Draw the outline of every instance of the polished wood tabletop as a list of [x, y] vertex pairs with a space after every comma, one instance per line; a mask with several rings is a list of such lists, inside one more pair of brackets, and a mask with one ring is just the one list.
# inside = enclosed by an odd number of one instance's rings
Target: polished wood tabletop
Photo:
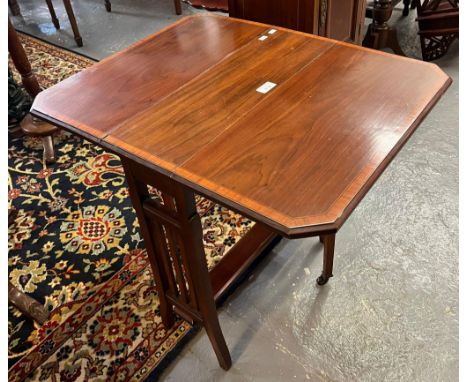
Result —
[[50, 88], [40, 93], [33, 104], [32, 114], [79, 134], [109, 149], [165, 175], [270, 227], [287, 237], [298, 237], [337, 230], [451, 83], [451, 79], [435, 65], [285, 29], [221, 16], [201, 15], [186, 18]]

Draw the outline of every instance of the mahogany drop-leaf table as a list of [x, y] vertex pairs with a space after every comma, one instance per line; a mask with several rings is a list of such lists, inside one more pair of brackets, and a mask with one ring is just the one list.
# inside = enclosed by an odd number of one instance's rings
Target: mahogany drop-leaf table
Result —
[[[79, 135], [119, 155], [124, 166], [132, 201], [137, 214], [158, 290], [162, 320], [166, 328], [172, 325], [175, 312], [187, 320], [201, 323], [205, 328], [221, 366], [228, 370], [232, 361], [219, 324], [215, 302], [267, 246], [279, 235], [290, 238], [319, 236], [324, 245], [323, 271], [317, 282], [324, 285], [332, 275], [335, 235], [354, 209], [451, 83], [450, 78], [434, 65], [282, 28], [220, 16], [201, 15], [186, 18], [42, 92], [36, 97], [31, 112], [35, 116]], [[205, 196], [258, 222], [210, 273], [207, 268], [202, 241], [202, 227], [195, 207], [194, 192]], [[155, 187], [162, 193], [162, 202], [150, 196], [148, 185]]]

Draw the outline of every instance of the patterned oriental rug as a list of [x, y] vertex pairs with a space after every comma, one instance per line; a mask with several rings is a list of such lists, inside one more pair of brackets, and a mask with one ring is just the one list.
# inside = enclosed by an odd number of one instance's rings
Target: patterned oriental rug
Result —
[[[140, 381], [150, 377], [153, 381], [195, 330], [181, 319], [167, 332], [161, 324], [158, 298], [135, 214], [132, 208], [122, 167], [117, 157], [78, 137], [62, 131], [54, 138], [58, 163], [48, 166], [44, 163], [41, 141], [30, 137], [9, 138], [9, 208], [15, 210], [16, 217], [9, 227], [9, 279], [14, 285], [40, 302], [51, 312], [49, 321], [42, 326], [33, 322], [9, 305], [9, 381]], [[204, 198], [197, 197], [197, 207], [202, 221], [207, 262], [210, 270], [255, 223]], [[25, 35], [19, 35], [42, 87], [46, 88], [91, 65], [93, 61]]]

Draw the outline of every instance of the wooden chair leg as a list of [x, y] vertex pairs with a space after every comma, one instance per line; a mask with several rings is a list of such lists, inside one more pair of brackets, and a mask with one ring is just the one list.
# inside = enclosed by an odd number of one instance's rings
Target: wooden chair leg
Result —
[[182, 13], [181, 0], [174, 0], [174, 2], [176, 13], [177, 15], [181, 15]]
[[47, 4], [52, 21], [56, 29], [60, 29], [60, 24], [55, 12], [55, 10], [52, 3], [52, 0], [46, 0], [46, 4]]
[[105, 0], [105, 7], [107, 12], [111, 12], [111, 4], [110, 0]]
[[79, 30], [74, 13], [70, 0], [63, 0], [64, 5], [71, 25], [74, 36], [74, 38], [78, 46], [81, 47], [83, 46], [82, 38], [80, 34]]
[[324, 246], [323, 263], [323, 270], [321, 275], [316, 280], [318, 285], [323, 285], [328, 282], [329, 278], [333, 276], [333, 262], [334, 258], [335, 236], [337, 234], [332, 234], [322, 235], [320, 236], [323, 241]]
[[48, 317], [48, 313], [46, 309], [37, 301], [31, 297], [27, 295], [14, 286], [11, 282], [8, 282], [8, 301], [24, 314], [31, 319], [37, 322], [42, 325], [47, 321]]
[[17, 2], [17, 0], [8, 0], [8, 5], [13, 16], [21, 16], [21, 11], [19, 6]]
[[27, 57], [23, 47], [13, 26], [8, 19], [8, 49], [13, 62], [16, 68], [20, 74], [22, 79], [22, 83], [24, 87], [31, 97], [34, 98], [41, 90], [37, 80], [32, 71], [31, 65]]

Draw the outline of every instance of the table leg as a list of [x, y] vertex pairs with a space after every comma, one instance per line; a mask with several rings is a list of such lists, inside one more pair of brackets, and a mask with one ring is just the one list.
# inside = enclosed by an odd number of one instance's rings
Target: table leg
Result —
[[54, 146], [53, 139], [52, 135], [50, 135], [42, 137], [42, 140], [44, 148], [44, 155], [46, 163], [51, 164], [56, 162], [56, 160], [54, 150]]
[[182, 13], [182, 11], [181, 0], [174, 0], [174, 2], [176, 13], [177, 15], [181, 15]]
[[335, 237], [335, 233], [332, 234], [320, 235], [320, 241], [324, 243], [323, 266], [323, 270], [321, 275], [316, 280], [318, 285], [323, 285], [327, 283], [330, 277], [332, 277], [334, 255]]
[[21, 11], [19, 6], [17, 2], [17, 0], [8, 0], [8, 5], [10, 9], [13, 16], [21, 16]]
[[110, 0], [105, 0], [105, 7], [107, 12], [111, 12], [111, 4]]
[[404, 5], [404, 9], [402, 15], [404, 16], [408, 16], [409, 14], [409, 12], [411, 0], [405, 0], [403, 1]]
[[[166, 329], [174, 324], [173, 309], [186, 320], [202, 324], [205, 328], [221, 367], [227, 370], [231, 365], [231, 358], [218, 319], [214, 297], [204, 251], [201, 222], [197, 211], [193, 192], [166, 176], [150, 170], [130, 160], [122, 158], [132, 201], [137, 214], [156, 282], [160, 303], [161, 316]], [[149, 194], [147, 184], [155, 187], [160, 192], [159, 197]]]
[[391, 48], [398, 55], [406, 56], [399, 45], [396, 30], [390, 27], [387, 22], [390, 18], [393, 11], [392, 0], [374, 0], [373, 11], [373, 21], [369, 26], [365, 37], [362, 43], [363, 46], [375, 49]]
[[63, 0], [64, 6], [66, 10], [72, 29], [74, 36], [74, 38], [78, 46], [81, 47], [83, 46], [82, 38], [80, 34], [79, 30], [74, 13], [70, 0]]
[[145, 246], [155, 279], [157, 280], [156, 285], [160, 303], [160, 312], [163, 324], [166, 328], [170, 328], [174, 323], [174, 314], [165, 294], [165, 289], [167, 282], [161, 270], [161, 265], [158, 261], [159, 257], [157, 255], [156, 251], [158, 247], [151, 235], [149, 225], [145, 216], [143, 208], [143, 201], [149, 197], [148, 189], [146, 185], [136, 180], [133, 175], [131, 168], [123, 159], [122, 161], [126, 175], [126, 177], [129, 187], [130, 196], [139, 221], [140, 229], [145, 241]]
[[48, 7], [54, 27], [57, 29], [60, 29], [60, 26], [59, 21], [56, 15], [55, 10], [52, 3], [52, 0], [46, 0], [46, 3]]
[[9, 19], [8, 22], [8, 49], [13, 62], [16, 68], [20, 74], [22, 79], [22, 83], [24, 87], [31, 97], [34, 98], [41, 90], [37, 80], [35, 76], [32, 71], [31, 65], [22, 46], [15, 29], [14, 28]]

